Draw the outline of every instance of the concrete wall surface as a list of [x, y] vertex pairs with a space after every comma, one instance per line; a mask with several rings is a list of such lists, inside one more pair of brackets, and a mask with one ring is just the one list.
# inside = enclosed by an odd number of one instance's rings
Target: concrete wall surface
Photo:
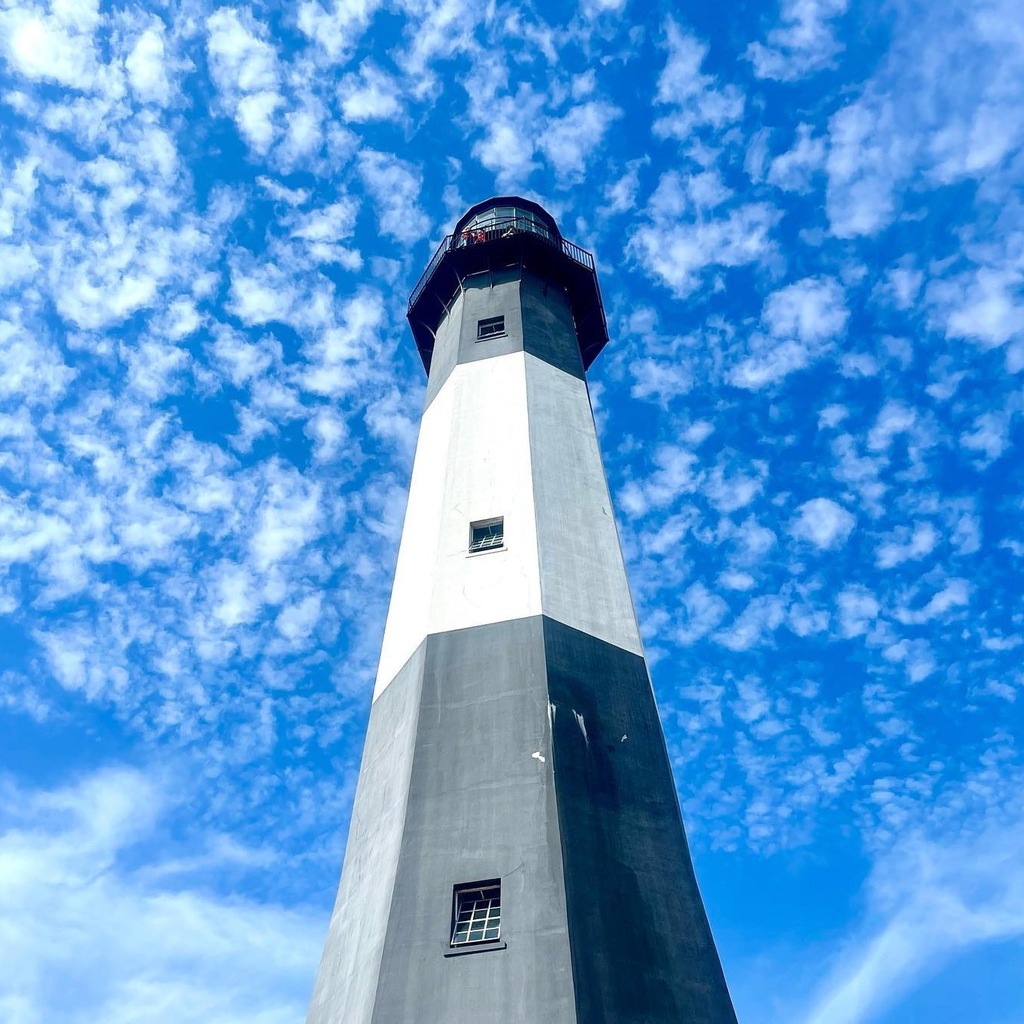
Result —
[[371, 1021], [407, 813], [426, 650], [426, 644], [420, 646], [394, 681], [384, 699], [375, 703], [369, 722], [350, 825], [341, 880], [306, 1024], [344, 1024]]
[[[425, 413], [421, 426], [402, 537], [374, 693], [378, 696], [427, 635], [541, 613], [540, 582], [530, 456], [524, 353], [514, 352], [457, 366]], [[471, 522], [504, 516], [505, 548], [474, 555], [468, 552]]]
[[579, 1024], [735, 1024], [735, 1015], [691, 863], [663, 733], [644, 659], [545, 617], [544, 637], [549, 694], [553, 719], [552, 744], [576, 998]]
[[[571, 316], [564, 294], [528, 274], [511, 278], [507, 272], [471, 278], [438, 329], [427, 404], [421, 424], [403, 532], [375, 688], [378, 696], [427, 635], [544, 613], [638, 654], [642, 649]], [[470, 523], [503, 515], [505, 549], [467, 558]], [[507, 336], [477, 342], [478, 319], [504, 314]]]
[[[308, 1024], [517, 1024], [524, 1021], [570, 1024], [735, 1024], [735, 1018], [688, 854], [668, 757], [643, 658], [541, 615], [432, 635], [373, 707], [371, 733], [357, 800], [361, 824], [353, 826], [339, 900]], [[469, 952], [450, 947], [454, 887], [499, 878], [502, 892], [501, 941]], [[363, 810], [386, 800], [405, 815], [400, 823], [389, 812], [381, 822], [362, 821]], [[416, 724], [411, 751], [399, 712]], [[395, 744], [383, 744], [384, 732], [394, 732]], [[393, 790], [405, 780], [406, 796]]]
[[530, 437], [530, 455], [538, 544], [542, 610], [546, 615], [639, 655], [643, 651], [599, 447], [586, 382], [528, 354], [526, 358], [526, 392]]
[[[427, 643], [419, 723], [407, 816], [372, 1024], [415, 1024], [472, 1021], [482, 1024], [504, 1024], [511, 1021], [543, 1021], [547, 1024], [576, 1024], [550, 741], [542, 620], [534, 617], [431, 636]], [[454, 885], [501, 878], [503, 948], [448, 957]]]

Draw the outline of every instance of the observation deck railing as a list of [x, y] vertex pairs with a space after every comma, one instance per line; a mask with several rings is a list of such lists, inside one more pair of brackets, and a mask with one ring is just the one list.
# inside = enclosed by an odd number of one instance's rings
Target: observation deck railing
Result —
[[470, 226], [458, 233], [447, 235], [441, 242], [412, 291], [408, 304], [411, 309], [419, 299], [432, 275], [446, 254], [455, 249], [465, 248], [519, 235], [528, 235], [545, 243], [586, 269], [596, 273], [595, 261], [590, 253], [569, 241], [537, 228], [527, 221], [513, 217]]

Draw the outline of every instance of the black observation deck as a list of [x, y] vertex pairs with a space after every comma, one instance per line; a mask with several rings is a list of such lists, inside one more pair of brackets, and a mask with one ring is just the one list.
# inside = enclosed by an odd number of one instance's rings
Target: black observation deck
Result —
[[593, 256], [562, 237], [554, 220], [539, 204], [517, 197], [496, 197], [472, 207], [458, 222], [453, 233], [444, 238], [411, 293], [407, 315], [424, 367], [429, 371], [436, 329], [462, 287], [465, 278], [518, 265], [565, 290], [574, 320], [584, 368], [588, 368], [609, 339]]

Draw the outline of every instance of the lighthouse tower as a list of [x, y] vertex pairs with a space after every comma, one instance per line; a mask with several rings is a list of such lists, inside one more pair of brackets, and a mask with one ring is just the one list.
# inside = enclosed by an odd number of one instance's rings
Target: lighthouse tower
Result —
[[736, 1019], [695, 879], [624, 566], [589, 399], [585, 372], [609, 339], [592, 256], [561, 237], [554, 219], [535, 202], [503, 196], [472, 207], [439, 247], [410, 298], [408, 316], [428, 377], [425, 405], [339, 891], [307, 1020], [309, 1024], [735, 1024]]

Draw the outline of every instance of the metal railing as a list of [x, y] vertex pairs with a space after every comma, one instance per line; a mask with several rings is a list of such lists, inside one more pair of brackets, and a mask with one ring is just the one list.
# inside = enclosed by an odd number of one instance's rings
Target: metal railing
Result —
[[447, 235], [441, 242], [415, 286], [408, 301], [410, 308], [417, 302], [434, 272], [446, 254], [455, 249], [465, 248], [519, 235], [529, 235], [544, 242], [578, 264], [593, 272], [596, 270], [594, 258], [590, 253], [573, 243], [533, 227], [527, 227], [523, 219], [508, 218], [469, 228], [457, 234]]

